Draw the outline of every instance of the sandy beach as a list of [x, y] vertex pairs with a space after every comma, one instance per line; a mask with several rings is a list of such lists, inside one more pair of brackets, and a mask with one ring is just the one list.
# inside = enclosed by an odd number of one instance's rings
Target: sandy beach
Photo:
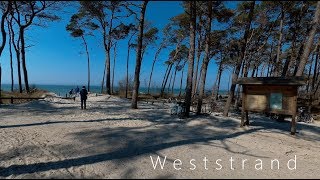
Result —
[[[54, 97], [28, 103], [0, 106], [0, 178], [124, 178], [320, 178], [319, 172], [320, 162], [320, 121], [310, 124], [299, 122], [297, 126], [297, 132], [295, 136], [290, 135], [290, 121], [277, 122], [265, 117], [254, 114], [250, 114], [251, 123], [250, 127], [240, 128], [240, 116], [233, 114], [228, 119], [216, 114], [197, 116], [193, 115], [189, 118], [183, 119], [170, 115], [169, 105], [160, 103], [148, 104], [144, 102], [138, 102], [139, 109], [135, 110], [131, 109], [131, 101], [113, 96], [91, 94], [88, 99], [87, 110], [81, 110], [79, 97], [76, 101]], [[275, 166], [271, 170], [271, 162], [274, 158], [279, 160], [279, 169]], [[157, 157], [163, 164], [163, 170], [158, 162], [155, 168]]]

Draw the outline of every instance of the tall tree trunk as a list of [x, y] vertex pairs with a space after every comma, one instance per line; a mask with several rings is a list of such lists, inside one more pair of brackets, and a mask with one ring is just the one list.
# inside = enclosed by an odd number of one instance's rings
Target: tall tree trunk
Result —
[[291, 76], [291, 71], [293, 68], [296, 58], [295, 53], [296, 55], [296, 44], [293, 50], [292, 48], [292, 54], [290, 58], [290, 60], [288, 64], [288, 65], [287, 69], [286, 67], [284, 67], [284, 71], [283, 72], [287, 73], [283, 76]]
[[106, 69], [106, 65], [107, 61], [105, 61], [104, 70], [103, 77], [101, 85], [101, 93], [103, 93], [104, 82], [105, 78]]
[[282, 71], [281, 77], [282, 75], [282, 77], [289, 76], [290, 72], [291, 69], [290, 69], [293, 63], [293, 61], [296, 43], [296, 31], [294, 31], [292, 43], [291, 52], [292, 52], [290, 57], [291, 58], [287, 57]]
[[[11, 9], [11, 1], [9, 1], [7, 5], [7, 6], [6, 10], [2, 13], [1, 20], [1, 28], [2, 42], [0, 48], [0, 58], [1, 56], [3, 51], [6, 44], [6, 33], [4, 25], [5, 23], [6, 18], [9, 13]], [[2, 83], [1, 74], [2, 74], [1, 63], [0, 65], [0, 97], [1, 99], [1, 94], [2, 86], [1, 88]], [[2, 103], [2, 101], [0, 98], [0, 103]]]
[[22, 93], [23, 92], [22, 85], [21, 71], [20, 50], [21, 49], [20, 44], [21, 40], [20, 33], [18, 33], [19, 35], [16, 43], [15, 38], [15, 33], [13, 29], [12, 19], [11, 19], [9, 24], [8, 26], [10, 27], [11, 35], [12, 44], [14, 48], [16, 55], [17, 65], [18, 79], [19, 89], [19, 93]]
[[107, 51], [106, 64], [106, 93], [109, 95], [111, 95], [111, 87], [110, 78], [111, 80], [110, 75], [110, 71], [111, 73], [110, 66], [110, 50]]
[[272, 69], [272, 64], [271, 66], [272, 61], [273, 47], [273, 40], [271, 44], [269, 59], [268, 63], [267, 67], [268, 65], [267, 70], [267, 75], [265, 76], [269, 77], [271, 73]]
[[143, 36], [143, 30], [144, 24], [145, 12], [148, 1], [146, 0], [143, 3], [141, 10], [141, 14], [139, 22], [139, 33], [137, 51], [136, 62], [135, 75], [134, 82], [134, 86], [132, 96], [132, 103], [131, 107], [134, 109], [135, 109], [139, 108], [137, 107], [138, 93], [140, 82], [139, 75], [140, 77], [141, 59], [142, 44]]
[[113, 95], [114, 93], [114, 74], [115, 70], [116, 58], [116, 49], [117, 43], [115, 43], [114, 48], [114, 53], [113, 68], [112, 72], [113, 70], [112, 78], [112, 82], [111, 87], [112, 91], [111, 89]]
[[[17, 48], [15, 47], [16, 56], [17, 64], [18, 79], [19, 87], [19, 92], [22, 93], [23, 91], [22, 85], [21, 70], [20, 51], [20, 38], [18, 38]], [[14, 39], [13, 40], [14, 42]]]
[[317, 71], [318, 67], [319, 55], [319, 47], [318, 45], [316, 52], [316, 57], [314, 69], [313, 73], [312, 88], [313, 94], [314, 92], [315, 83], [316, 81], [318, 72]]
[[127, 55], [126, 70], [126, 88], [125, 97], [128, 98], [128, 94], [129, 82], [129, 71], [128, 73], [129, 69], [129, 64], [130, 50], [130, 46], [132, 37], [136, 34], [134, 33], [133, 33], [130, 38], [127, 45], [128, 49], [127, 50]]
[[[242, 67], [242, 71], [241, 69], [240, 74], [242, 74], [242, 77], [247, 77], [249, 69], [250, 63], [249, 59], [244, 58], [244, 61]], [[244, 57], [246, 57], [245, 55]]]
[[221, 76], [222, 67], [223, 59], [223, 54], [221, 50], [220, 52], [220, 61], [218, 66], [218, 70], [214, 84], [212, 89], [212, 93], [211, 95], [213, 98], [214, 96], [217, 101], [218, 98], [218, 85], [220, 82], [219, 76]]
[[[198, 74], [199, 64], [201, 53], [201, 46], [202, 40], [201, 29], [201, 25], [199, 25], [198, 33], [199, 33], [197, 52], [197, 59], [196, 64], [194, 77], [193, 82], [193, 87], [192, 96], [194, 96], [196, 94], [197, 90]], [[201, 20], [199, 20], [199, 23], [201, 23]]]
[[28, 94], [30, 91], [28, 80], [28, 74], [26, 65], [26, 61], [25, 46], [25, 42], [24, 33], [25, 29], [24, 28], [20, 28], [20, 29], [19, 33], [20, 31], [21, 43], [21, 54], [22, 66], [24, 75], [25, 89]]
[[107, 42], [104, 41], [104, 45], [106, 50], [107, 55], [106, 60], [106, 91], [108, 95], [111, 95], [111, 77], [110, 79], [111, 73], [111, 65], [110, 67], [111, 61], [110, 55], [112, 39], [111, 38], [113, 24], [114, 14], [114, 10], [112, 10], [111, 15], [110, 23], [109, 28], [107, 40]]
[[295, 75], [298, 76], [302, 76], [304, 71], [305, 66], [308, 60], [309, 55], [312, 47], [315, 34], [318, 29], [319, 25], [320, 6], [320, 1], [318, 1], [314, 17], [312, 24], [312, 28], [310, 32], [309, 33], [308, 39], [305, 45], [304, 49], [303, 54], [300, 61], [297, 72]]
[[7, 7], [5, 11], [5, 12], [2, 13], [1, 20], [1, 28], [2, 42], [0, 46], [0, 58], [1, 56], [3, 51], [6, 44], [6, 39], [7, 37], [5, 29], [5, 23], [7, 16], [9, 13], [11, 9], [11, 1], [9, 1], [7, 5]]
[[294, 68], [295, 67], [294, 69], [293, 76], [297, 73], [298, 69], [298, 66], [301, 60], [301, 57], [303, 53], [304, 47], [304, 45], [306, 42], [304, 39], [302, 43], [301, 41], [301, 44], [296, 58], [295, 62], [294, 66], [295, 64]]
[[[13, 92], [14, 88], [14, 84], [13, 69], [13, 57], [12, 53], [13, 55], [12, 50], [12, 35], [10, 27], [10, 22], [8, 22], [8, 26], [9, 38], [9, 50], [10, 62], [11, 78], [11, 92]], [[11, 20], [12, 22], [12, 19]]]
[[218, 98], [220, 87], [221, 77], [223, 69], [222, 68], [219, 72], [218, 81], [216, 91], [216, 101]]
[[306, 89], [307, 93], [308, 93], [310, 89], [310, 85], [312, 85], [310, 83], [311, 79], [310, 79], [312, 67], [313, 59], [314, 59], [314, 55], [312, 55], [312, 59], [310, 64], [308, 74], [308, 79], [307, 77], [308, 81], [307, 86], [307, 91]]
[[212, 18], [212, 1], [208, 1], [207, 3], [208, 11], [207, 9], [208, 15], [206, 28], [205, 43], [205, 53], [204, 58], [202, 63], [201, 72], [201, 77], [200, 88], [197, 106], [197, 114], [201, 114], [202, 104], [204, 93], [205, 86], [206, 80], [207, 71], [210, 58], [209, 59], [210, 47], [210, 37]]
[[195, 93], [196, 95], [198, 91], [199, 93], [199, 88], [201, 76], [202, 70], [201, 68], [200, 71], [198, 74], [199, 74], [196, 82], [198, 82], [196, 84]]
[[190, 15], [190, 44], [188, 60], [188, 71], [186, 88], [185, 103], [186, 107], [185, 116], [188, 117], [189, 117], [190, 108], [191, 104], [192, 86], [193, 83], [192, 82], [194, 66], [195, 46], [196, 26], [196, 2], [194, 1], [189, 1]]
[[128, 80], [129, 76], [128, 78], [129, 74], [128, 76], [129, 62], [130, 47], [129, 46], [131, 45], [128, 45], [127, 59], [126, 66], [126, 88], [125, 97], [128, 98], [128, 84], [129, 86], [128, 82], [129, 84]]
[[181, 77], [180, 82], [179, 95], [178, 94], [179, 98], [181, 96], [182, 88], [183, 76], [184, 72], [184, 68], [182, 68]]
[[85, 36], [81, 36], [82, 39], [85, 46], [86, 53], [87, 57], [87, 66], [88, 78], [88, 82], [87, 84], [88, 88], [88, 92], [90, 92], [90, 58], [89, 54], [88, 47], [87, 43], [84, 37]]
[[276, 61], [275, 68], [275, 76], [278, 76], [280, 74], [281, 68], [281, 62], [280, 58], [282, 50], [281, 51], [282, 47], [282, 43], [283, 31], [283, 25], [285, 16], [283, 6], [282, 4], [281, 11], [281, 17], [279, 31], [279, 35], [277, 51]]
[[255, 73], [257, 68], [254, 66], [251, 73], [251, 77], [254, 77]]
[[250, 6], [249, 18], [247, 23], [246, 26], [243, 40], [240, 54], [235, 71], [235, 72], [232, 76], [232, 86], [231, 84], [229, 95], [224, 109], [223, 116], [228, 116], [229, 109], [231, 105], [232, 99], [233, 99], [236, 86], [236, 82], [240, 71], [242, 62], [245, 54], [247, 41], [253, 16], [254, 11], [255, 1], [252, 1], [251, 5]]

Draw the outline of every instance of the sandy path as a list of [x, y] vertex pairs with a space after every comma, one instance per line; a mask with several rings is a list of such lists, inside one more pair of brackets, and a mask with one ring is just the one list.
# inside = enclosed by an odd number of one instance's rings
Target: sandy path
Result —
[[[312, 124], [299, 123], [297, 136], [291, 136], [289, 132], [289, 122], [280, 123], [255, 115], [250, 115], [252, 126], [244, 128], [239, 128], [239, 120], [235, 118], [224, 118], [216, 116], [205, 116], [180, 119], [170, 116], [167, 107], [161, 104], [152, 105], [140, 102], [138, 110], [130, 110], [130, 101], [108, 96], [93, 96], [88, 99], [87, 110], [79, 110], [79, 100], [63, 100], [55, 98], [49, 98], [42, 101], [36, 101], [25, 104], [1, 106], [0, 111], [0, 178], [320, 178], [319, 172], [320, 162], [320, 127], [319, 122]], [[158, 156], [162, 159], [166, 157], [165, 165], [162, 170], [158, 164], [154, 170], [150, 155], [155, 162]], [[296, 170], [289, 170], [287, 166], [288, 160], [293, 159], [296, 155]], [[280, 163], [280, 169], [271, 169], [270, 159], [278, 159]], [[258, 158], [262, 161], [262, 170], [255, 169]], [[181, 160], [182, 165], [176, 167], [181, 169], [176, 171], [172, 162], [180, 163], [177, 159]], [[215, 162], [220, 159], [221, 170], [216, 170], [220, 167]], [[234, 161], [231, 169], [230, 160], [231, 156]], [[247, 159], [243, 167], [242, 163], [243, 159]], [[289, 165], [294, 167], [293, 160]], [[204, 160], [206, 156], [206, 166]]]

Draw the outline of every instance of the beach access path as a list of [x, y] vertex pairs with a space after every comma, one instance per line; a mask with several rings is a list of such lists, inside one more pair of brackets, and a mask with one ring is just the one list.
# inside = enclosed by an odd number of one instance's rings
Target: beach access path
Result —
[[[192, 114], [190, 118], [182, 119], [170, 115], [169, 106], [161, 103], [148, 104], [144, 102], [138, 102], [138, 110], [131, 109], [131, 101], [108, 95], [96, 95], [91, 94], [87, 102], [87, 110], [81, 110], [79, 97], [76, 101], [54, 97], [49, 97], [42, 100], [22, 104], [4, 105], [0, 107], [0, 178], [320, 178], [320, 126], [318, 121], [313, 124], [298, 123], [296, 137], [289, 134], [289, 121], [277, 122], [258, 115], [250, 115], [251, 125], [240, 129], [240, 117], [234, 116], [226, 118], [220, 116], [208, 115], [196, 116]], [[278, 159], [280, 163], [279, 169], [270, 169], [270, 163], [271, 159]], [[162, 161], [166, 159], [162, 170], [159, 163], [154, 167], [157, 157]], [[289, 162], [289, 167], [293, 168], [295, 164], [297, 169], [291, 170], [287, 167], [289, 160], [296, 158], [296, 164]], [[256, 170], [257, 159], [262, 162], [262, 170]], [[231, 156], [234, 160], [231, 167], [230, 160]], [[243, 167], [243, 159], [247, 159]], [[219, 158], [219, 165], [216, 162]]]

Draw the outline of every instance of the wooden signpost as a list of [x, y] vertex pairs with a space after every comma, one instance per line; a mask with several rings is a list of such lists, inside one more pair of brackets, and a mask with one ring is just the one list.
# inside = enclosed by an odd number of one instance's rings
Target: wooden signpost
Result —
[[[261, 112], [288, 115], [292, 115], [291, 128], [291, 134], [294, 135], [296, 131], [296, 125], [297, 99], [297, 95], [298, 87], [305, 84], [305, 77], [259, 77], [255, 78], [239, 78], [236, 84], [242, 85], [242, 104], [241, 127], [249, 124], [248, 111], [257, 112]], [[246, 119], [246, 121], [243, 120]]]

